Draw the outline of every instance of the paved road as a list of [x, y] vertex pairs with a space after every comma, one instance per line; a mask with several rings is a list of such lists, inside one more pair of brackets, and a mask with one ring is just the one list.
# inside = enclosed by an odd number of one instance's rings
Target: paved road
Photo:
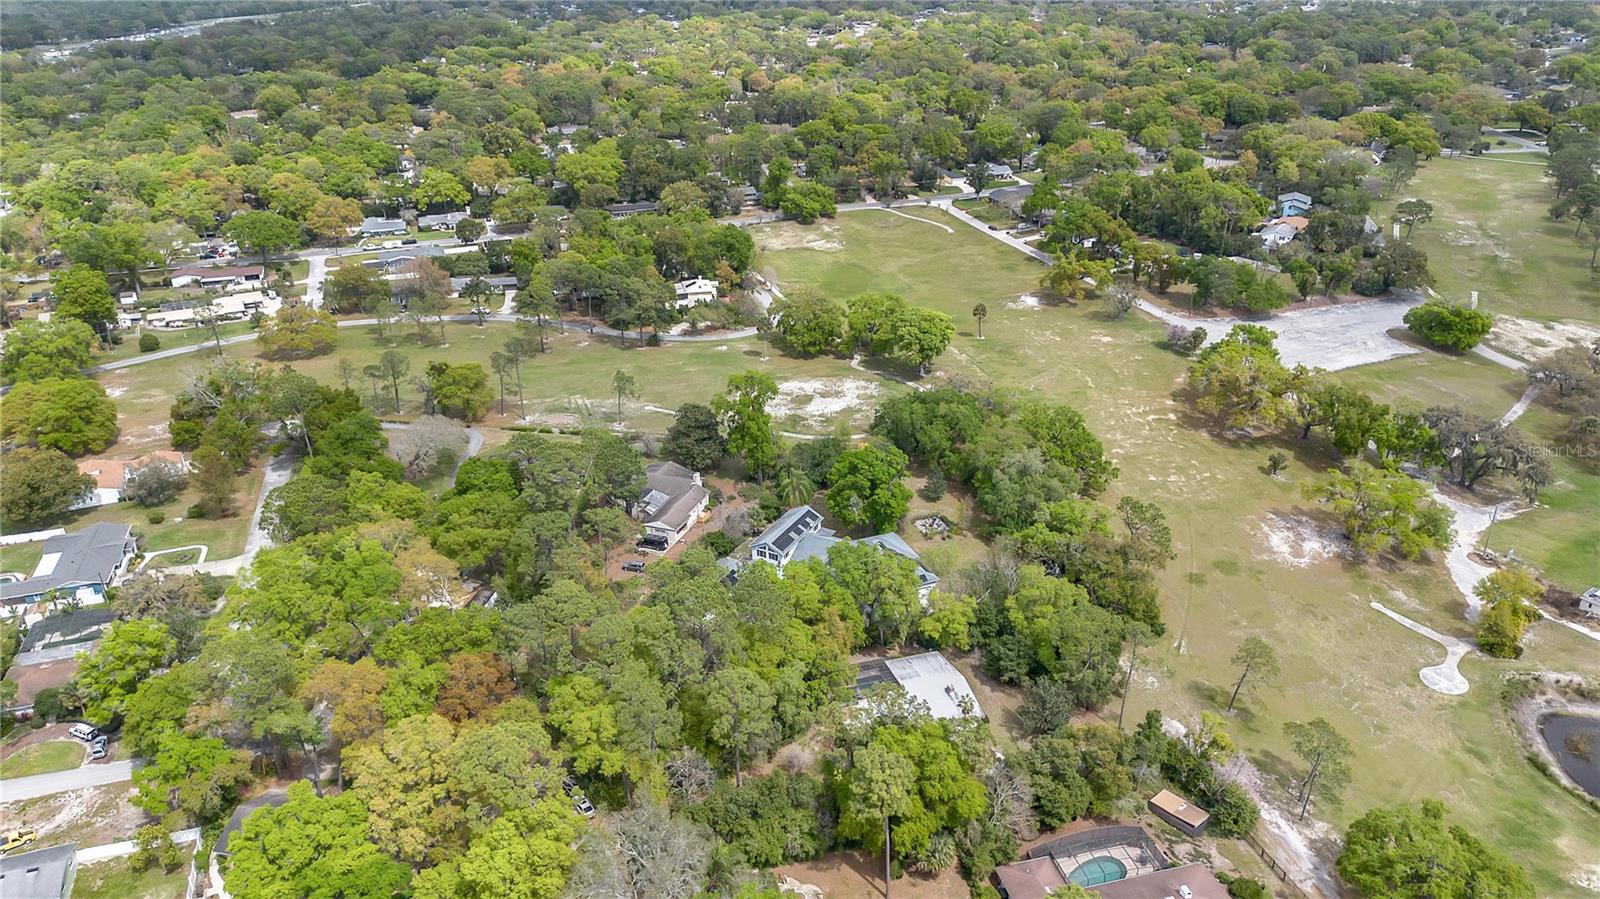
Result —
[[[129, 856], [138, 849], [135, 840], [125, 840], [113, 843], [77, 849], [76, 862], [80, 864], [90, 864], [101, 861]], [[186, 846], [199, 840], [201, 832], [198, 827], [169, 832], [169, 838], [178, 846]]]
[[0, 781], [0, 802], [10, 802], [50, 795], [71, 790], [104, 785], [131, 780], [134, 764], [132, 759], [96, 765], [87, 765], [70, 770], [10, 779]]
[[1485, 151], [1486, 154], [1526, 153], [1530, 152], [1548, 154], [1548, 147], [1541, 145], [1537, 142], [1498, 129], [1486, 128], [1482, 132], [1484, 137], [1494, 140], [1505, 140], [1509, 146], [1502, 148], [1492, 148]]

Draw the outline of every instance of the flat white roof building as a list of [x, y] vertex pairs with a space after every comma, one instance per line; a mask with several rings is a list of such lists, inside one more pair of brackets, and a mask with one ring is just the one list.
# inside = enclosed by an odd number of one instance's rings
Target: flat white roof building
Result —
[[[966, 679], [940, 652], [927, 652], [922, 654], [892, 659], [876, 659], [863, 664], [859, 669], [856, 684], [858, 695], [881, 683], [894, 683], [911, 696], [925, 703], [935, 720], [984, 715], [976, 696]], [[963, 699], [970, 704], [965, 711]]]

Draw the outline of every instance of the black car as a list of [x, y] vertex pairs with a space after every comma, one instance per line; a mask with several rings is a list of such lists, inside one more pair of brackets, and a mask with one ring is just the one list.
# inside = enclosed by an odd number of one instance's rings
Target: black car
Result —
[[652, 550], [659, 552], [664, 551], [668, 548], [667, 540], [663, 537], [658, 535], [647, 535], [642, 537], [636, 542], [636, 546], [643, 549]]

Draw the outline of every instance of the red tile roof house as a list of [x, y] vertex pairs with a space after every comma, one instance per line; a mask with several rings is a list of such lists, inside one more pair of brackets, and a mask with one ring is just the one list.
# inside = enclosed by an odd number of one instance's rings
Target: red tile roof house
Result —
[[170, 450], [159, 450], [131, 460], [85, 459], [77, 462], [80, 472], [90, 475], [96, 481], [92, 492], [72, 508], [90, 508], [117, 503], [132, 473], [140, 467], [153, 462], [163, 462], [175, 464], [188, 471], [189, 462], [183, 453]]

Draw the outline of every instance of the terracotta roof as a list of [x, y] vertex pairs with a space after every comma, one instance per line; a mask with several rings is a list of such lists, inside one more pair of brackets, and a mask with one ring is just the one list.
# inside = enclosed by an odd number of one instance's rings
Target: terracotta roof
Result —
[[86, 459], [77, 462], [79, 471], [94, 478], [96, 488], [105, 489], [120, 489], [125, 486], [129, 470], [154, 461], [172, 462], [181, 465], [187, 465], [187, 460], [181, 452], [169, 450], [158, 450], [132, 460]]

